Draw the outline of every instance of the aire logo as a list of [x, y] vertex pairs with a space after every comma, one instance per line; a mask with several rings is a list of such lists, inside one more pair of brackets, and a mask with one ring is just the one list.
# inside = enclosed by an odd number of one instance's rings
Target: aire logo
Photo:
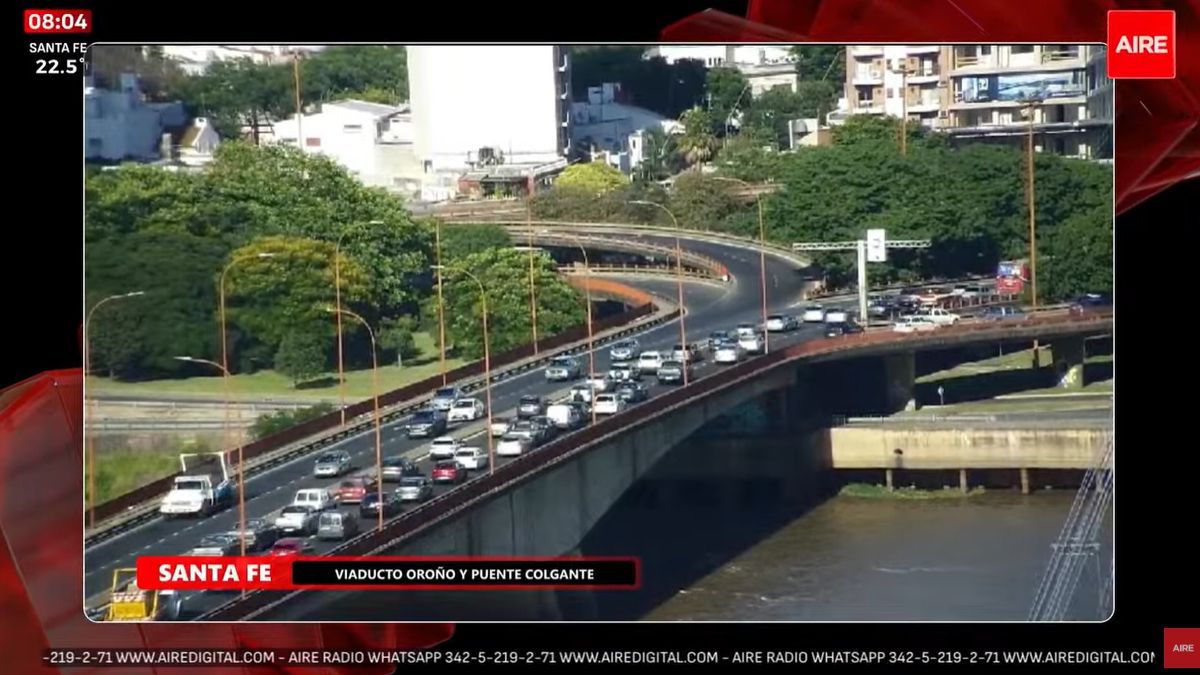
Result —
[[1108, 12], [1108, 39], [1107, 72], [1111, 79], [1167, 79], [1176, 77], [1176, 59], [1175, 12], [1170, 10], [1114, 10]]

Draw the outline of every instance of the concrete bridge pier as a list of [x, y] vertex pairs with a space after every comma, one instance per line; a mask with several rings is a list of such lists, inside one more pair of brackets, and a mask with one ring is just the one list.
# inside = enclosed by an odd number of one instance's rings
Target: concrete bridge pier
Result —
[[1053, 339], [1051, 350], [1053, 356], [1055, 371], [1058, 375], [1058, 383], [1061, 388], [1074, 389], [1082, 388], [1086, 384], [1084, 375], [1085, 345], [1083, 336], [1072, 336]]
[[888, 413], [902, 410], [911, 411], [917, 408], [914, 391], [915, 383], [915, 353], [910, 351], [884, 356], [886, 391], [886, 402]]

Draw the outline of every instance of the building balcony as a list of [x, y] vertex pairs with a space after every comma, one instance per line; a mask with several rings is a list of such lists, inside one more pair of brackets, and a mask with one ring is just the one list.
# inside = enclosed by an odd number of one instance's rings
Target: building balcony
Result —
[[856, 71], [852, 78], [852, 84], [857, 85], [880, 85], [883, 81], [883, 75], [882, 70], [874, 69], [868, 70]]
[[936, 53], [940, 51], [942, 45], [932, 44], [930, 45], [923, 45], [907, 46], [906, 49], [907, 54], [911, 54]]
[[885, 107], [882, 101], [858, 101], [853, 106], [850, 114], [878, 114], [884, 112]]
[[998, 67], [997, 61], [993, 55], [983, 57], [970, 55], [955, 55], [952, 59], [952, 70], [965, 69], [972, 69], [993, 68]]
[[1040, 55], [1040, 62], [1043, 64], [1055, 64], [1067, 62], [1074, 63], [1083, 63], [1083, 54], [1081, 48], [1070, 48], [1068, 49], [1047, 49], [1042, 51]]
[[884, 52], [884, 47], [881, 45], [862, 45], [858, 46], [854, 46], [851, 55], [853, 57], [881, 56]]
[[910, 84], [921, 84], [935, 82], [940, 78], [940, 69], [935, 68], [925, 69], [912, 72], [907, 75], [907, 82]]

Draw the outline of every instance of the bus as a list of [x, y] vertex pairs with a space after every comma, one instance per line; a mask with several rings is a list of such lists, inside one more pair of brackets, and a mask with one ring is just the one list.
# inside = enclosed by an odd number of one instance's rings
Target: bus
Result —
[[1019, 295], [1023, 293], [1026, 281], [1029, 277], [1028, 264], [1023, 260], [999, 262], [996, 275], [996, 293], [1002, 295]]

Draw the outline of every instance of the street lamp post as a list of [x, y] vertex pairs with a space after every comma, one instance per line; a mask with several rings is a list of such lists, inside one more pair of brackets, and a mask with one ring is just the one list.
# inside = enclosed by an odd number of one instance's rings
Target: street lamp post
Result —
[[[769, 333], [765, 330], [768, 314], [768, 302], [766, 276], [765, 251], [765, 225], [762, 198], [762, 194], [756, 193], [757, 210], [759, 230], [760, 256], [760, 272], [762, 313], [764, 344], [764, 354], [769, 353]], [[737, 183], [753, 189], [752, 185], [746, 181], [736, 178], [716, 176], [712, 179]]]
[[437, 294], [438, 301], [439, 339], [440, 369], [443, 387], [447, 384], [446, 364], [445, 325], [442, 273], [443, 267], [441, 261], [441, 245], [440, 241], [441, 221], [435, 218], [435, 263]]
[[[83, 372], [86, 391], [86, 379], [89, 374], [90, 340], [89, 326], [90, 326], [93, 313], [107, 302], [145, 295], [145, 291], [136, 291], [127, 293], [111, 295], [102, 299], [93, 306], [86, 316], [83, 327]], [[88, 431], [86, 435], [89, 477], [87, 494], [88, 498], [89, 522], [89, 527], [94, 527], [95, 489], [95, 459], [94, 434]], [[89, 398], [89, 417], [94, 417], [94, 398]], [[88, 425], [85, 424], [85, 432]]]
[[[244, 487], [243, 458], [243, 443], [239, 440], [237, 449], [238, 453], [238, 492], [239, 538], [240, 554], [243, 558], [246, 554], [245, 537], [245, 510]], [[186, 356], [176, 356], [175, 360], [208, 365], [221, 370], [228, 383], [229, 372], [223, 365], [210, 360]], [[229, 403], [227, 395], [226, 409], [228, 409]], [[244, 588], [241, 594], [245, 594]], [[228, 396], [228, 388], [226, 391]]]
[[530, 298], [531, 328], [533, 351], [534, 355], [538, 354], [537, 310], [536, 295], [534, 243], [532, 225], [532, 196], [526, 200], [526, 227], [528, 235]]
[[[575, 235], [564, 232], [565, 236], [573, 240], [583, 256], [585, 268], [585, 293], [588, 341], [589, 367], [589, 378], [594, 378], [596, 374], [594, 356], [594, 344], [592, 299], [590, 292], [591, 278], [590, 263], [586, 249], [581, 240]], [[594, 404], [591, 408], [592, 424], [596, 422], [597, 417]], [[593, 380], [589, 379], [589, 383]]]
[[488, 324], [488, 308], [486, 288], [480, 279], [468, 270], [461, 267], [454, 267], [450, 268], [440, 265], [436, 265], [439, 271], [447, 269], [461, 273], [475, 282], [479, 289], [482, 309], [482, 323], [484, 354], [485, 380], [485, 403], [487, 419], [486, 424], [486, 433], [489, 461], [489, 473], [493, 473], [495, 469], [494, 442], [490, 431], [492, 424], [492, 406], [489, 333]]
[[[1027, 122], [1026, 165], [1026, 180], [1028, 207], [1029, 244], [1031, 299], [1031, 307], [1036, 311], [1038, 304], [1037, 273], [1036, 223], [1034, 130], [1036, 107], [1041, 101], [1036, 98], [1027, 98], [1020, 101], [1025, 110]], [[1033, 362], [1036, 369], [1040, 364], [1039, 344], [1036, 339], [1033, 344]]]
[[380, 415], [377, 346], [375, 334], [367, 321], [360, 315], [350, 310], [334, 308], [325, 308], [329, 313], [345, 314], [357, 320], [367, 329], [372, 345], [372, 360], [375, 439], [376, 469], [376, 480], [378, 499], [378, 528], [381, 532], [383, 528], [385, 506], [383, 498], [382, 485], [383, 481], [382, 466], [381, 421]]
[[[678, 234], [680, 227], [675, 216], [667, 207], [652, 201], [642, 200], [632, 200], [630, 204], [646, 205], [653, 206], [665, 212], [671, 219], [676, 233], [675, 237], [676, 255], [676, 268], [681, 346], [686, 360], [690, 361], [690, 355], [686, 338], [685, 313], [681, 251], [680, 240]], [[685, 361], [683, 369], [683, 384], [687, 387], [689, 379], [687, 364]]]
[[907, 138], [907, 77], [912, 72], [907, 61], [899, 60], [899, 64], [892, 69], [893, 72], [901, 76], [901, 81], [900, 94], [901, 102], [900, 149], [902, 156], [906, 156]]
[[[336, 240], [334, 253], [336, 325], [337, 335], [338, 373], [341, 419], [341, 426], [344, 427], [346, 423], [345, 414], [346, 407], [343, 350], [343, 335], [341, 319], [342, 313], [340, 286], [340, 262], [341, 258], [340, 251], [343, 238], [351, 231], [358, 228], [352, 227], [343, 231]], [[381, 220], [370, 220], [365, 225], [383, 225]]]

